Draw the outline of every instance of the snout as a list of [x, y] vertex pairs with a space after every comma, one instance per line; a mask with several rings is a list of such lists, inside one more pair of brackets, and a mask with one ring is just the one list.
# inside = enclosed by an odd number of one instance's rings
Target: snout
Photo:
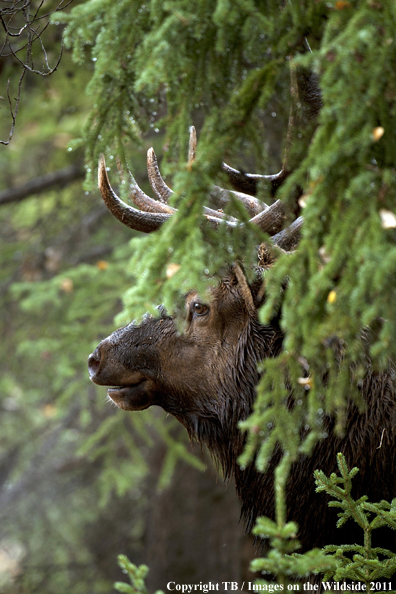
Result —
[[131, 352], [125, 353], [127, 361], [122, 360], [120, 353], [120, 345], [112, 339], [112, 335], [101, 342], [95, 350], [88, 358], [88, 370], [91, 381], [97, 385], [108, 386], [127, 386], [134, 385], [140, 382], [147, 377], [141, 370], [141, 363], [140, 358]]
[[88, 360], [88, 368], [90, 379], [95, 382], [95, 378], [99, 370], [101, 361], [99, 348], [97, 348], [94, 352], [89, 355]]
[[128, 382], [128, 372], [114, 354], [112, 346], [108, 339], [101, 342], [94, 352], [89, 355], [88, 360], [88, 370], [91, 381], [99, 385], [113, 386], [118, 385], [123, 385]]
[[119, 360], [119, 344], [114, 341], [111, 336], [99, 344], [95, 351], [88, 356], [88, 370], [91, 381], [98, 385], [109, 387], [107, 394], [110, 399], [119, 407], [125, 410], [143, 410], [154, 404], [153, 389], [153, 383], [150, 378], [150, 374], [141, 370], [133, 364], [134, 358], [131, 353], [129, 357], [129, 366]]

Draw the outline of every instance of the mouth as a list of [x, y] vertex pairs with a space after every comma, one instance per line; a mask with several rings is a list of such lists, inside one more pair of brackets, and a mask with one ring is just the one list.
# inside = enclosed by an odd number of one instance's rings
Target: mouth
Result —
[[109, 388], [107, 393], [109, 398], [121, 409], [129, 411], [136, 411], [143, 410], [151, 406], [152, 403], [148, 389], [149, 380], [142, 378], [134, 384]]

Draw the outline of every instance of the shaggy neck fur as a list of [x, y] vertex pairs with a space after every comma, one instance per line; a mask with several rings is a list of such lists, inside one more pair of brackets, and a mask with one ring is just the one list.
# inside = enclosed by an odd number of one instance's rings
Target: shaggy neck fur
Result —
[[[272, 489], [270, 478], [255, 471], [254, 464], [243, 470], [236, 461], [244, 448], [245, 436], [239, 428], [239, 422], [247, 418], [251, 413], [256, 394], [256, 389], [260, 376], [257, 370], [257, 364], [267, 356], [275, 356], [281, 351], [282, 335], [278, 327], [262, 326], [253, 318], [245, 327], [237, 348], [234, 365], [230, 367], [222, 382], [216, 386], [216, 393], [205, 396], [206, 410], [200, 410], [198, 414], [184, 412], [182, 417], [176, 415], [186, 428], [191, 439], [196, 439], [201, 445], [206, 445], [215, 462], [220, 466], [225, 480], [234, 475], [237, 493], [242, 503], [242, 517], [246, 522], [247, 530], [251, 529], [257, 516], [264, 513], [273, 516], [273, 496], [268, 494]], [[259, 494], [260, 484], [267, 481], [265, 509]], [[238, 385], [238, 394], [234, 391]]]

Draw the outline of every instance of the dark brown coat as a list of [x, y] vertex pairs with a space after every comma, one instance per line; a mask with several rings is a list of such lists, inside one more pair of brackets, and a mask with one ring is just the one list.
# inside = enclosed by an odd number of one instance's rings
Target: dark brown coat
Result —
[[[236, 462], [244, 446], [244, 437], [237, 425], [250, 414], [259, 377], [256, 364], [265, 358], [277, 355], [282, 347], [282, 334], [276, 321], [267, 326], [260, 325], [257, 316], [255, 288], [249, 288], [238, 266], [233, 268], [214, 291], [209, 304], [203, 303], [193, 290], [186, 296], [186, 327], [183, 333], [178, 332], [173, 319], [163, 314], [158, 318], [148, 318], [139, 325], [132, 324], [118, 330], [102, 341], [89, 359], [90, 377], [96, 384], [111, 386], [107, 394], [122, 410], [137, 411], [156, 404], [176, 417], [185, 427], [191, 437], [207, 447], [222, 468], [225, 476], [235, 475], [236, 490], [242, 502], [242, 511], [249, 529], [258, 515], [274, 516], [273, 469], [279, 459], [279, 452], [274, 453], [268, 473], [259, 474], [252, 465], [243, 471]], [[360, 414], [353, 404], [349, 406], [345, 437], [336, 439], [331, 433], [332, 420], [327, 418], [329, 437], [318, 444], [310, 458], [302, 456], [293, 467], [287, 489], [288, 517], [300, 525], [299, 537], [303, 550], [326, 544], [362, 541], [361, 530], [350, 521], [343, 530], [336, 529], [337, 510], [327, 508], [327, 497], [315, 493], [313, 471], [318, 467], [328, 474], [336, 470], [336, 452], [343, 452], [350, 467], [359, 466], [360, 472], [354, 480], [355, 496], [367, 494], [370, 500], [392, 499], [396, 495], [395, 440], [396, 408], [394, 382], [394, 371], [391, 367], [388, 372], [376, 376], [369, 368], [361, 388], [367, 409]], [[395, 538], [389, 529], [380, 535], [380, 546], [393, 548]]]

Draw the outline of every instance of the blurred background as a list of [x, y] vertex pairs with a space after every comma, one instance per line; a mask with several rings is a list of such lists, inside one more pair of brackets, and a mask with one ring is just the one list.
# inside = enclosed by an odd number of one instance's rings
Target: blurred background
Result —
[[[49, 76], [26, 71], [22, 82], [19, 107], [14, 130], [7, 95], [15, 108], [22, 66], [4, 45], [0, 65], [1, 100], [0, 144], [0, 325], [0, 591], [9, 594], [59, 593], [80, 594], [110, 592], [114, 581], [123, 577], [117, 565], [117, 554], [124, 553], [135, 563], [149, 564], [148, 589], [163, 587], [170, 579], [182, 582], [238, 579], [246, 569], [252, 550], [239, 519], [239, 506], [232, 484], [227, 489], [207, 458], [189, 443], [182, 427], [158, 409], [128, 416], [106, 401], [106, 389], [95, 387], [89, 380], [85, 361], [100, 340], [115, 329], [114, 316], [122, 310], [122, 295], [134, 280], [127, 272], [132, 234], [106, 211], [98, 191], [84, 187], [84, 150], [69, 144], [78, 137], [92, 107], [92, 100], [84, 91], [94, 65], [88, 61], [77, 67], [65, 49], [58, 69]], [[58, 61], [63, 27], [51, 25], [42, 35], [42, 48], [32, 69], [39, 63], [45, 75]], [[146, 189], [145, 152], [151, 144], [161, 155], [162, 137], [152, 131], [143, 138], [140, 149], [130, 154], [138, 182]], [[10, 32], [22, 27], [23, 14], [15, 15]], [[14, 49], [28, 42], [24, 36], [10, 41]], [[45, 2], [49, 13], [58, 3]]]

